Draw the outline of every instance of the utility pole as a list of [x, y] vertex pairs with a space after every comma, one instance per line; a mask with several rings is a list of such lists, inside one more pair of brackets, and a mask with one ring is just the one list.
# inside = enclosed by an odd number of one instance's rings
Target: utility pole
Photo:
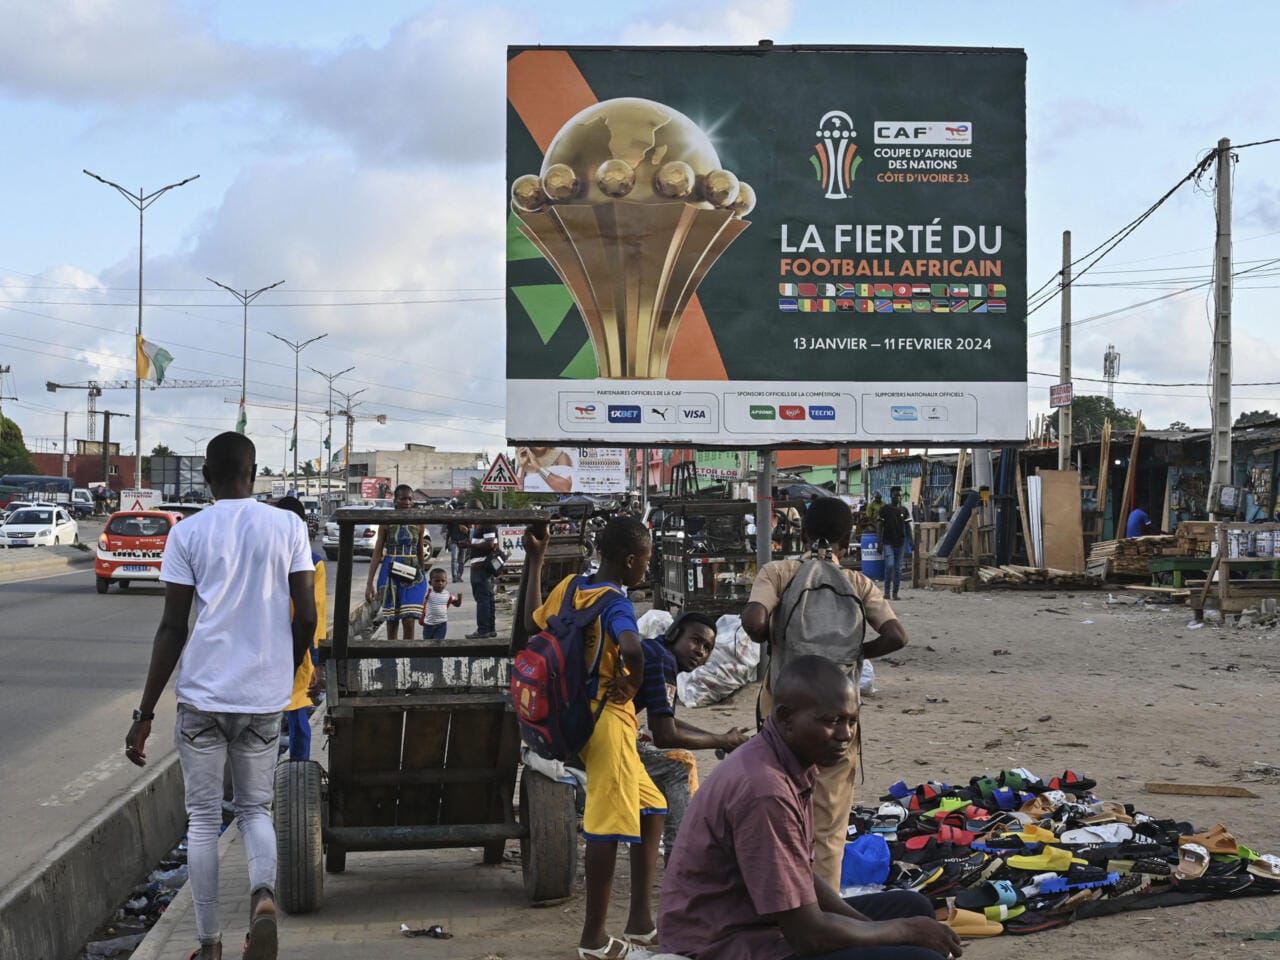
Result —
[[1221, 138], [1217, 148], [1216, 237], [1214, 261], [1214, 292], [1215, 306], [1212, 366], [1212, 408], [1211, 467], [1208, 509], [1211, 515], [1218, 515], [1217, 504], [1221, 490], [1232, 483], [1231, 418], [1231, 385], [1232, 363], [1231, 321], [1232, 271], [1231, 226], [1231, 155], [1229, 138]]
[[363, 388], [350, 393], [337, 392], [344, 402], [344, 407], [342, 411], [346, 419], [346, 441], [344, 461], [344, 491], [343, 500], [344, 504], [349, 503], [350, 489], [350, 465], [351, 461], [354, 427], [354, 420], [352, 399], [369, 388]]
[[[1060, 365], [1059, 383], [1070, 384], [1072, 380], [1071, 307], [1071, 231], [1064, 231], [1062, 244]], [[1072, 428], [1072, 409], [1069, 403], [1058, 408], [1059, 453], [1058, 466], [1059, 471], [1069, 471], [1071, 464]]]
[[849, 447], [842, 446], [837, 448], [836, 494], [846, 495], [849, 493]]
[[[110, 423], [112, 417], [129, 417], [129, 414], [102, 411], [103, 423], [102, 460], [103, 483], [110, 490]], [[135, 485], [140, 481], [140, 477], [135, 477]]]
[[69, 453], [67, 449], [68, 443], [68, 422], [69, 412], [64, 410], [64, 423], [62, 447], [62, 469], [61, 476], [65, 478], [68, 474]]
[[[135, 348], [135, 358], [141, 355], [142, 346], [143, 294], [143, 216], [146, 208], [167, 191], [180, 187], [199, 178], [199, 173], [183, 180], [166, 186], [147, 194], [140, 187], [136, 195], [118, 184], [108, 180], [84, 168], [83, 173], [96, 180], [115, 189], [139, 211], [138, 309]], [[135, 483], [141, 483], [142, 465], [141, 412], [142, 378], [139, 370], [135, 386]]]

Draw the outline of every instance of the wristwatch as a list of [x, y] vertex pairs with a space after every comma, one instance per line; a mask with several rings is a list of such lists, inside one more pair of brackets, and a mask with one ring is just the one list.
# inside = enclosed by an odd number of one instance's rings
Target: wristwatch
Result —
[[147, 722], [153, 720], [155, 716], [154, 712], [144, 712], [139, 709], [134, 709], [132, 713], [132, 718], [134, 723]]

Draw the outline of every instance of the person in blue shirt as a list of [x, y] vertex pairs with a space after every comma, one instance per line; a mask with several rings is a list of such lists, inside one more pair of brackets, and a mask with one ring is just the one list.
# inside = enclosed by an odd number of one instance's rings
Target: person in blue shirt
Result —
[[637, 747], [646, 771], [667, 799], [667, 816], [663, 832], [663, 859], [669, 860], [684, 813], [697, 786], [696, 766], [690, 750], [717, 749], [729, 752], [746, 741], [748, 734], [737, 726], [722, 734], [710, 733], [675, 717], [677, 672], [689, 672], [705, 663], [715, 645], [717, 621], [704, 613], [687, 612], [674, 622], [665, 635], [642, 640], [645, 666], [641, 685], [634, 699], [636, 714], [646, 710], [646, 724], [640, 729]]
[[1152, 531], [1152, 521], [1146, 509], [1146, 503], [1140, 500], [1128, 516], [1126, 527], [1126, 538], [1134, 538], [1146, 535]]

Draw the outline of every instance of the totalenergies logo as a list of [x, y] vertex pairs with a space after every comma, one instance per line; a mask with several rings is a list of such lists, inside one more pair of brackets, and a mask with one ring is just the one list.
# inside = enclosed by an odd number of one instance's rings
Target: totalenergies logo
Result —
[[815, 153], [809, 158], [819, 181], [823, 185], [827, 199], [847, 199], [861, 159], [857, 154], [856, 135], [851, 118], [844, 111], [828, 111], [820, 120], [816, 134], [818, 141], [815, 145]]

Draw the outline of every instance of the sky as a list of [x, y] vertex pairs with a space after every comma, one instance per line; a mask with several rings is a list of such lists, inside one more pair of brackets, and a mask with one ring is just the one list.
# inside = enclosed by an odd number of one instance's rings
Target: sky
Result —
[[[71, 439], [87, 436], [85, 391], [44, 387], [132, 377], [138, 274], [138, 214], [126, 199], [81, 170], [147, 193], [198, 174], [200, 178], [157, 197], [144, 215], [144, 335], [174, 355], [168, 378], [225, 381], [225, 386], [143, 392], [142, 446], [201, 453], [208, 438], [234, 425], [246, 336], [249, 428], [265, 465], [284, 461], [294, 402], [295, 353], [271, 334], [297, 342], [326, 333], [299, 355], [300, 455], [319, 456], [328, 383], [310, 368], [337, 374], [336, 389], [357, 392], [356, 449], [395, 448], [414, 441], [449, 450], [497, 450], [504, 446], [505, 58], [508, 44], [868, 44], [1021, 47], [1028, 53], [1028, 288], [1054, 283], [1066, 229], [1076, 257], [1102, 244], [1184, 178], [1223, 136], [1237, 145], [1280, 137], [1280, 75], [1274, 67], [1280, 5], [1264, 2], [1129, 0], [1079, 3], [759, 0], [581, 5], [308, 0], [9, 0], [0, 41], [0, 126], [8, 133], [0, 162], [0, 356], [2, 411], [20, 424], [32, 450], [58, 450], [68, 410]], [[1207, 387], [1210, 370], [1213, 172], [1180, 189], [1073, 287], [1073, 365], [1076, 378], [1102, 378], [1103, 354], [1111, 343], [1121, 356], [1115, 403], [1142, 412], [1148, 428], [1210, 424]], [[1273, 317], [1280, 252], [1280, 142], [1239, 149], [1233, 171], [1234, 379], [1238, 384], [1280, 381], [1280, 342]], [[1048, 385], [1057, 381], [1059, 304], [1055, 299], [1028, 317], [1028, 419], [1048, 411]], [[1280, 409], [1280, 385], [1236, 387], [1233, 410]], [[98, 399], [99, 409], [133, 413], [133, 391], [115, 389]], [[206, 278], [247, 292], [284, 280], [248, 308]], [[133, 420], [112, 422], [112, 438], [133, 453]], [[1103, 384], [1077, 380], [1076, 393], [1105, 392]]]

